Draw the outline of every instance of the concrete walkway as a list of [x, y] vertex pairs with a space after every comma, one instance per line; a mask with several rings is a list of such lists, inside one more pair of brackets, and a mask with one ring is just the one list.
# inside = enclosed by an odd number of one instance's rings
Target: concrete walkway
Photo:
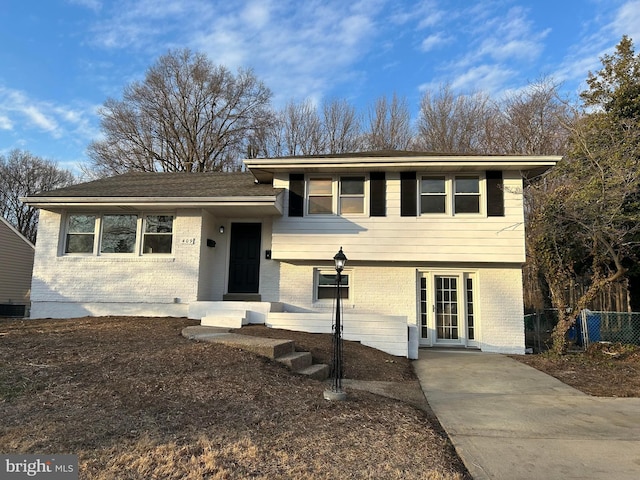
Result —
[[596, 479], [619, 480], [640, 478], [640, 398], [605, 398], [588, 396], [552, 377], [503, 355], [466, 351], [447, 351], [422, 349], [414, 367], [428, 401], [474, 479], [537, 479]]

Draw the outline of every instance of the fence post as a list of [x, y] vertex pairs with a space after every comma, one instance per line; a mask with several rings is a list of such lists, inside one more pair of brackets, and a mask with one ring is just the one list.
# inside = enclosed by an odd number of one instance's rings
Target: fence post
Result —
[[585, 308], [580, 313], [581, 330], [583, 346], [586, 352], [586, 350], [589, 344], [589, 334], [588, 330], [587, 311]]

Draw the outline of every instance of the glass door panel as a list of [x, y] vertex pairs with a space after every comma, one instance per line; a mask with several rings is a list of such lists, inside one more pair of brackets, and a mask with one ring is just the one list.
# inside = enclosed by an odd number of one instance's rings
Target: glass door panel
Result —
[[458, 277], [452, 276], [435, 276], [435, 311], [436, 329], [437, 341], [443, 340], [449, 343], [456, 343], [460, 341], [459, 327], [460, 323], [458, 308]]
[[428, 284], [426, 276], [422, 276], [420, 279], [420, 323], [419, 327], [420, 343], [423, 344], [429, 344], [429, 310], [428, 295], [427, 284]]

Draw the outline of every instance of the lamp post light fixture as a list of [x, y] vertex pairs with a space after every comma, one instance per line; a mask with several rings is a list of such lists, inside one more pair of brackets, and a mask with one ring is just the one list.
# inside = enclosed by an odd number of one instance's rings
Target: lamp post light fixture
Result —
[[342, 334], [341, 311], [342, 296], [341, 291], [342, 272], [347, 260], [341, 246], [339, 251], [334, 257], [336, 276], [336, 291], [335, 314], [335, 321], [333, 325], [333, 351], [332, 376], [332, 383], [331, 388], [324, 391], [324, 398], [328, 400], [346, 400], [346, 392], [342, 389], [343, 367], [343, 349]]

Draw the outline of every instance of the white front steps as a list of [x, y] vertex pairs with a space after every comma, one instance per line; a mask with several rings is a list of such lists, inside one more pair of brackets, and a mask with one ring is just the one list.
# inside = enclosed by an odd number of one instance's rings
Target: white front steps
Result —
[[[190, 303], [189, 307], [188, 318], [202, 321], [202, 325], [211, 326], [218, 326], [232, 328], [239, 328], [243, 325], [250, 324], [264, 324], [272, 307], [270, 302], [225, 301], [197, 301]], [[245, 319], [239, 323], [240, 317]]]
[[217, 310], [219, 311], [212, 312], [201, 318], [201, 326], [203, 326], [233, 328], [239, 328], [249, 323], [247, 319], [247, 310]]

